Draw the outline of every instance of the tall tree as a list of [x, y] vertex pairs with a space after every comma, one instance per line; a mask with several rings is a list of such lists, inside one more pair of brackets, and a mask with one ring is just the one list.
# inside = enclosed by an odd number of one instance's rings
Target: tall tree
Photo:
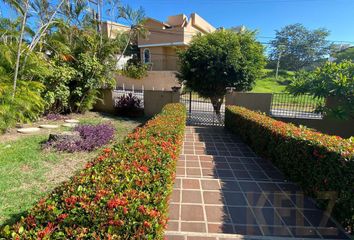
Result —
[[[276, 37], [271, 43], [272, 50], [270, 56], [270, 61], [277, 62], [280, 58], [280, 68], [287, 70], [299, 70], [305, 67], [313, 66], [316, 62], [326, 58], [329, 53], [330, 53], [331, 45], [326, 39], [329, 35], [329, 31], [323, 28], [312, 30], [307, 29], [301, 24], [293, 24], [284, 27], [280, 31], [276, 30]], [[282, 48], [282, 52], [278, 50]]]
[[263, 47], [255, 38], [255, 33], [246, 30], [238, 33], [228, 30], [219, 30], [205, 35], [198, 35], [192, 39], [189, 48], [179, 53], [180, 63], [180, 70], [177, 75], [180, 81], [188, 88], [197, 92], [200, 96], [211, 99], [215, 113], [220, 114], [220, 110], [227, 87], [231, 87], [238, 91], [244, 91], [251, 90], [255, 81], [260, 75], [265, 63], [265, 58], [263, 52]]

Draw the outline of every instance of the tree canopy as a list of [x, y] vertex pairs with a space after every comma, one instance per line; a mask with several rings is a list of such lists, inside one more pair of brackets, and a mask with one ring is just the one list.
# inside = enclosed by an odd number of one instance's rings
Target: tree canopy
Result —
[[284, 27], [280, 30], [276, 30], [276, 34], [275, 38], [271, 43], [270, 61], [275, 65], [275, 63], [280, 57], [280, 68], [286, 70], [298, 70], [316, 65], [316, 63], [326, 58], [330, 52], [331, 44], [326, 40], [330, 33], [326, 28], [322, 28], [311, 30], [307, 29], [301, 24], [292, 24]]
[[354, 63], [349, 61], [344, 61], [340, 63], [335, 63], [329, 62], [311, 72], [302, 71], [297, 74], [292, 83], [288, 86], [288, 90], [295, 95], [299, 95], [308, 93], [318, 98], [325, 97], [323, 98], [331, 97], [335, 97], [337, 101], [337, 106], [330, 106], [326, 109], [323, 109], [325, 113], [340, 118], [347, 118], [349, 117], [354, 118]]
[[244, 91], [251, 90], [255, 81], [260, 75], [265, 63], [265, 58], [263, 52], [263, 47], [260, 43], [256, 41], [254, 32], [244, 31], [238, 33], [228, 30], [218, 30], [214, 32], [204, 35], [198, 35], [192, 39], [189, 47], [185, 50], [179, 53], [180, 65], [180, 69], [177, 75], [179, 79], [185, 86], [193, 91], [197, 92], [200, 96], [211, 99], [215, 111], [219, 113], [223, 98], [226, 93], [226, 88], [231, 87], [238, 91]]

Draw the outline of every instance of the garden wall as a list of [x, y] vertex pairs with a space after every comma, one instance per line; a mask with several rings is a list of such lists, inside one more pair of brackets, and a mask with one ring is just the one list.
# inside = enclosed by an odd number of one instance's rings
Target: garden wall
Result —
[[94, 110], [99, 112], [114, 113], [115, 111], [114, 106], [114, 102], [112, 90], [106, 89], [101, 89], [100, 92], [99, 96], [97, 96], [101, 99], [99, 100], [94, 104], [93, 108]]
[[186, 118], [186, 108], [181, 104], [169, 104], [164, 107], [161, 113], [131, 134], [120, 144], [115, 145], [114, 149], [104, 149], [96, 159], [86, 164], [85, 168], [68, 181], [62, 184], [46, 197], [42, 199], [29, 211], [27, 215], [14, 225], [0, 228], [0, 239], [11, 239], [159, 239], [163, 239], [164, 231], [166, 227], [168, 210], [168, 199], [172, 191], [177, 162], [182, 145]]
[[[344, 138], [348, 138], [354, 135], [354, 119], [344, 120], [339, 120], [325, 117], [322, 119], [291, 118], [283, 117], [271, 116], [277, 119], [288, 123], [292, 123], [296, 125], [303, 125], [316, 130], [327, 134], [340, 136]], [[270, 116], [271, 114], [271, 110], [272, 94], [264, 93], [250, 93], [232, 92], [226, 94], [226, 106], [231, 105], [241, 106], [254, 111], [259, 111], [265, 113]], [[330, 102], [334, 106], [333, 99], [332, 98]], [[325, 104], [329, 104], [328, 98]]]
[[134, 79], [119, 75], [116, 76], [116, 86], [120, 88], [129, 89], [127, 90], [133, 89], [140, 90], [144, 89], [145, 90], [163, 90], [170, 91], [172, 87], [179, 86], [180, 86], [175, 75], [175, 71], [148, 71], [148, 75], [145, 77], [141, 79]]
[[316, 130], [327, 134], [340, 136], [344, 138], [348, 138], [352, 136], [354, 136], [354, 120], [339, 120], [326, 118], [322, 119], [312, 119], [290, 118], [285, 118], [275, 117], [275, 119], [285, 122], [290, 123], [292, 123], [298, 126], [301, 125], [306, 126], [310, 128], [316, 129]]
[[292, 181], [297, 182], [307, 194], [316, 198], [322, 206], [327, 207], [329, 203], [334, 203], [322, 199], [323, 196], [335, 197], [335, 205], [332, 213], [337, 220], [345, 227], [349, 229], [354, 229], [354, 194], [353, 190], [354, 170], [354, 143], [348, 139], [343, 139], [337, 136], [332, 136], [313, 131], [305, 128], [299, 128], [292, 124], [288, 124], [271, 118], [265, 115], [257, 113], [242, 107], [232, 106], [226, 107], [225, 123], [225, 127], [235, 133], [257, 153], [261, 156], [270, 160], [284, 173], [286, 177]]
[[247, 108], [251, 110], [259, 111], [263, 112], [267, 114], [270, 114], [270, 110], [272, 97], [272, 94], [266, 93], [248, 93], [230, 92], [232, 93], [227, 93], [226, 98], [226, 103], [225, 101], [226, 106], [229, 105], [234, 105], [241, 106]]
[[147, 90], [145, 91], [144, 92], [144, 111], [145, 115], [149, 117], [153, 116], [158, 113], [162, 111], [161, 110], [166, 104], [171, 103], [179, 103], [180, 101], [180, 94], [179, 92], [167, 91], [155, 91]]

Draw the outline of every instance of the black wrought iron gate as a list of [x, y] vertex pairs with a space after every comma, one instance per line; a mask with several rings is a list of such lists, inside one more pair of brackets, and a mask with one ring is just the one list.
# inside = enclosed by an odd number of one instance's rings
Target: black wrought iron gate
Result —
[[189, 92], [181, 94], [180, 102], [186, 105], [187, 111], [187, 125], [199, 125], [220, 126], [224, 126], [225, 110], [225, 104], [222, 104], [220, 114], [216, 114], [210, 99], [201, 98], [197, 93]]

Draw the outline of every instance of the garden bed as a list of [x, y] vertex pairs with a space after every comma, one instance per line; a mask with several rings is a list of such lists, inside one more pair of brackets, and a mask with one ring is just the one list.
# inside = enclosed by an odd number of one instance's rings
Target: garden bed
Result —
[[162, 112], [144, 126], [128, 136], [122, 144], [115, 145], [112, 149], [108, 148], [104, 149], [100, 155], [86, 165], [85, 169], [79, 172], [72, 178], [58, 187], [45, 198], [41, 199], [28, 213], [26, 217], [13, 226], [6, 226], [2, 228], [0, 236], [27, 239], [42, 239], [46, 238], [57, 239], [75, 239], [79, 238], [92, 239], [162, 239], [167, 220], [168, 198], [172, 190], [176, 164], [183, 138], [186, 114], [185, 107], [180, 104], [170, 104], [165, 106]]
[[225, 124], [226, 128], [237, 134], [260, 155], [271, 160], [290, 180], [298, 183], [307, 194], [316, 198], [319, 204], [324, 208], [330, 207], [334, 203], [333, 212], [331, 208], [327, 209], [349, 232], [353, 231], [354, 223], [354, 194], [353, 190], [354, 172], [354, 143], [352, 139], [343, 139], [337, 136], [332, 136], [313, 131], [304, 127], [297, 127], [294, 125], [275, 120], [263, 114], [251, 111], [245, 108], [234, 106], [230, 106], [226, 108]]
[[[42, 197], [63, 181], [68, 180], [78, 169], [82, 169], [87, 162], [92, 160], [100, 151], [100, 149], [89, 152], [83, 151], [72, 153], [55, 151], [54, 149], [42, 149], [41, 144], [47, 140], [49, 133], [58, 132], [69, 131], [71, 128], [61, 127], [56, 129], [41, 129], [41, 131], [34, 134], [28, 135], [17, 133], [15, 129], [11, 129], [4, 135], [0, 135], [0, 225], [12, 223], [18, 220], [20, 216]], [[109, 115], [102, 115], [98, 113], [90, 112], [83, 114], [73, 114], [67, 117], [79, 119], [82, 124], [93, 124], [93, 125], [110, 123], [115, 129], [114, 141], [106, 146], [112, 146], [113, 142], [119, 142], [136, 127], [145, 121], [145, 119], [136, 119], [132, 120], [120, 118]], [[49, 120], [43, 118], [39, 121], [25, 126], [37, 126], [41, 124], [56, 124], [61, 125], [64, 121], [55, 119]]]

